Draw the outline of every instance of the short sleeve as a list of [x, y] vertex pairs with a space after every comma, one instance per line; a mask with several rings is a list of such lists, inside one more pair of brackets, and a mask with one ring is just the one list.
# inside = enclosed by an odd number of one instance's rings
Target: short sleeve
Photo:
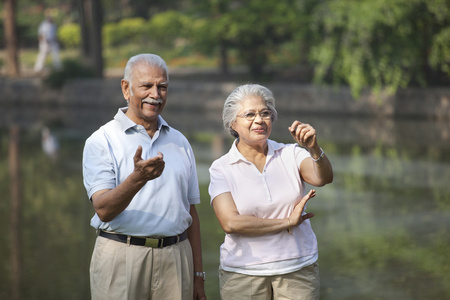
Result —
[[223, 169], [218, 161], [214, 161], [209, 170], [210, 176], [210, 182], [208, 192], [209, 190], [210, 198], [210, 203], [212, 206], [212, 200], [213, 202], [214, 198], [223, 193], [229, 192], [231, 191], [227, 181], [223, 172]]
[[196, 165], [195, 156], [193, 152], [192, 148], [188, 142], [187, 145], [190, 161], [191, 166], [189, 180], [189, 185], [188, 198], [189, 204], [199, 204], [200, 202], [200, 196], [198, 180]]
[[95, 192], [105, 189], [113, 189], [116, 185], [116, 174], [113, 162], [112, 161], [111, 155], [105, 142], [100, 141], [91, 137], [86, 142], [83, 153], [83, 177], [84, 183], [89, 199], [90, 199]]
[[298, 167], [299, 168], [303, 160], [311, 157], [310, 153], [305, 149], [298, 146], [298, 144], [294, 144], [294, 152], [296, 163], [296, 164]]

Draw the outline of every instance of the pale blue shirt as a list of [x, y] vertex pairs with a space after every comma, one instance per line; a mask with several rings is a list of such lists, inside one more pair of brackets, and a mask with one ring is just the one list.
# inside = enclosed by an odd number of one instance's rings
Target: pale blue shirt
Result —
[[57, 28], [55, 24], [46, 19], [40, 24], [40, 25], [38, 29], [38, 35], [42, 36], [46, 42], [52, 42], [57, 41]]
[[188, 141], [181, 133], [168, 125], [160, 115], [158, 119], [158, 130], [151, 139], [143, 126], [137, 125], [125, 115], [127, 108], [120, 108], [113, 120], [101, 127], [88, 138], [85, 145], [83, 156], [83, 169], [84, 183], [90, 200], [95, 192], [105, 189], [113, 189], [125, 180], [134, 171], [134, 162], [133, 158], [139, 145], [143, 148], [142, 156], [144, 160], [156, 156], [159, 151], [164, 155], [165, 167], [161, 176], [146, 183], [144, 187], [134, 196], [127, 208], [110, 222], [101, 222], [96, 213], [91, 220], [91, 226], [98, 229], [134, 236], [172, 236], [184, 232], [191, 224], [190, 205], [200, 203], [200, 195], [194, 154]]
[[[310, 156], [309, 152], [295, 144], [281, 144], [268, 139], [268, 152], [263, 172], [259, 171], [254, 164], [248, 161], [239, 151], [234, 143], [228, 153], [215, 161], [210, 168], [210, 179], [209, 191], [212, 205], [215, 198], [222, 193], [230, 192], [232, 196], [238, 211], [241, 215], [247, 215], [267, 219], [284, 219], [290, 216], [295, 206], [306, 193], [304, 183], [299, 173], [301, 162]], [[288, 273], [298, 270], [315, 262], [318, 257], [318, 250], [316, 237], [312, 229], [310, 220], [306, 220], [301, 225], [293, 227], [291, 235], [285, 230], [260, 236], [250, 236], [238, 234], [226, 234], [224, 242], [220, 249], [220, 267], [225, 270], [252, 275], [265, 276]]]

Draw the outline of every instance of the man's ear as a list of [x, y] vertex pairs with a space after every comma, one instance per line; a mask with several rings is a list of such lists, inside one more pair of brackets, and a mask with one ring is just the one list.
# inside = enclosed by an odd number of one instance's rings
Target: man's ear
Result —
[[123, 95], [125, 99], [125, 100], [129, 101], [130, 100], [130, 96], [131, 94], [129, 82], [126, 80], [122, 79], [121, 82], [121, 86]]

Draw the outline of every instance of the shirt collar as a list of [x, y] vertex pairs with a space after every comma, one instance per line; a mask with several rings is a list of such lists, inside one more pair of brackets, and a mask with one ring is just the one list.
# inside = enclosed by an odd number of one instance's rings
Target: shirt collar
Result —
[[[239, 151], [236, 146], [237, 138], [233, 143], [231, 148], [230, 151], [229, 160], [229, 164], [237, 163], [240, 159], [241, 160], [245, 162], [249, 162], [248, 161]], [[278, 143], [274, 141], [267, 139], [268, 147], [267, 160], [268, 162], [273, 155], [274, 155], [275, 151], [277, 151], [285, 147], [287, 145], [280, 143]]]
[[[122, 130], [125, 132], [133, 128], [137, 128], [138, 125], [131, 120], [125, 113], [127, 112], [128, 108], [129, 107], [122, 107], [124, 108], [120, 108], [114, 118], [114, 119], [118, 121]], [[167, 122], [159, 115], [158, 118], [158, 130], [160, 130], [164, 126], [168, 131], [170, 127]]]

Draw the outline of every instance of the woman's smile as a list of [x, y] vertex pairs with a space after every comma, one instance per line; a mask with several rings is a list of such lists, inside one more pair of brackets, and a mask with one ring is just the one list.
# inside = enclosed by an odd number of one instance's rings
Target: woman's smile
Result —
[[254, 128], [251, 130], [259, 134], [264, 134], [266, 133], [266, 129], [264, 127], [260, 126]]

